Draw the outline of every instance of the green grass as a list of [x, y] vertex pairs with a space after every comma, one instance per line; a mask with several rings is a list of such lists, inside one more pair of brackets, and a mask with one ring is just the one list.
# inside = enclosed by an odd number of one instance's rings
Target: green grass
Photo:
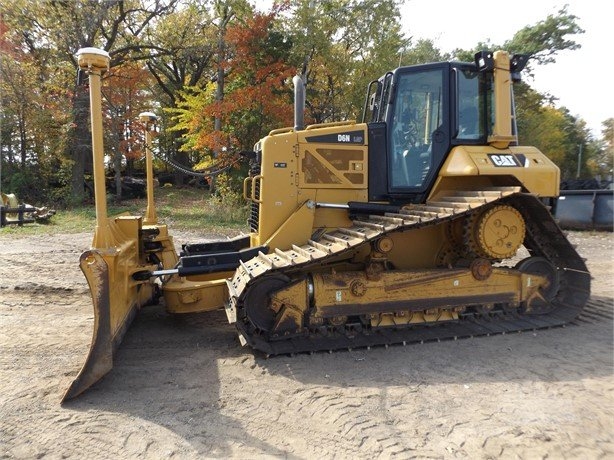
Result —
[[[247, 232], [247, 206], [235, 204], [211, 195], [207, 190], [188, 188], [162, 187], [155, 189], [154, 193], [158, 222], [167, 224], [170, 231], [181, 230], [200, 231], [204, 233], [211, 233], [232, 234], [242, 230]], [[95, 225], [95, 204], [91, 204], [69, 209], [57, 209], [55, 215], [46, 223], [32, 223], [21, 226], [10, 225], [0, 229], [0, 236], [8, 235], [26, 235], [93, 232]], [[138, 199], [126, 200], [118, 204], [108, 201], [108, 213], [110, 217], [124, 213], [132, 215], [144, 215], [147, 205], [147, 199]]]
[[208, 191], [196, 189], [184, 189], [162, 188], [162, 192], [156, 195], [156, 212], [159, 221], [164, 221], [171, 229], [176, 228], [182, 230], [197, 230], [209, 232], [225, 233], [229, 230], [246, 230], [246, 224], [248, 208], [246, 204], [239, 205], [229, 200], [210, 195]]

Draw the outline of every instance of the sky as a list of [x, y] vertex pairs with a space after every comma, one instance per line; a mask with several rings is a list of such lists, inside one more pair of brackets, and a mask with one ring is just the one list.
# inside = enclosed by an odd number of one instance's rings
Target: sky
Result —
[[542, 93], [546, 92], [558, 98], [557, 107], [565, 106], [572, 115], [584, 119], [595, 138], [601, 138], [602, 122], [609, 118], [614, 118], [614, 63], [610, 49], [614, 42], [614, 2], [610, 0], [514, 0], [503, 2], [494, 0], [448, 0], [441, 2], [430, 0], [406, 0], [401, 7], [403, 30], [407, 37], [432, 39], [437, 47], [446, 53], [456, 48], [471, 49], [480, 41], [501, 44], [512, 37], [520, 29], [546, 19], [549, 14], [555, 15], [567, 3], [569, 13], [578, 17], [577, 22], [585, 33], [573, 37], [582, 47], [577, 50], [560, 53], [553, 64], [535, 67], [533, 80], [524, 77], [532, 87]]

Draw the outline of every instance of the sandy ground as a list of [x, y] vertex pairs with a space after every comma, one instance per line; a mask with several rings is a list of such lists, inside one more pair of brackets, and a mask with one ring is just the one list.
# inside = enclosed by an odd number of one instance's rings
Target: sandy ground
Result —
[[89, 346], [93, 318], [87, 285], [78, 268], [78, 255], [90, 245], [91, 234], [21, 237], [0, 234], [0, 458], [393, 458], [614, 458], [614, 364], [612, 315], [614, 291], [614, 235], [610, 233], [570, 233], [570, 238], [586, 258], [594, 278], [591, 311], [569, 327], [466, 340], [265, 359], [240, 346], [223, 312], [172, 318], [159, 306], [141, 310], [117, 355], [114, 370], [82, 396], [60, 407], [61, 395], [80, 368]]

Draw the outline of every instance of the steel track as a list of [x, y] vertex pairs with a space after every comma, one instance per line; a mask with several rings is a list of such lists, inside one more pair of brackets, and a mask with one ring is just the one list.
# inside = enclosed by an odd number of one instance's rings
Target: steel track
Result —
[[[340, 228], [302, 246], [295, 246], [289, 251], [278, 251], [269, 255], [262, 254], [241, 266], [228, 284], [230, 293], [229, 315], [236, 315], [238, 332], [252, 347], [269, 355], [335, 350], [475, 337], [563, 326], [578, 317], [588, 300], [590, 293], [590, 275], [583, 260], [568, 241], [546, 208], [535, 196], [521, 193], [517, 188], [508, 187], [476, 192], [458, 192], [423, 205], [415, 205], [399, 214], [387, 214], [383, 216], [358, 216], [349, 230]], [[280, 339], [271, 340], [266, 332], [258, 330], [247, 317], [244, 304], [246, 294], [257, 281], [267, 276], [277, 274], [296, 275], [324, 265], [332, 259], [338, 260], [350, 256], [361, 246], [393, 232], [407, 232], [428, 226], [434, 226], [469, 214], [495, 204], [508, 204], [519, 210], [524, 219], [527, 231], [524, 243], [531, 255], [547, 258], [557, 269], [560, 277], [559, 289], [551, 302], [551, 311], [541, 314], [522, 314], [520, 309], [501, 309], [487, 313], [464, 313], [455, 321], [404, 326], [379, 328], [354, 324], [311, 328], [307, 334]]]

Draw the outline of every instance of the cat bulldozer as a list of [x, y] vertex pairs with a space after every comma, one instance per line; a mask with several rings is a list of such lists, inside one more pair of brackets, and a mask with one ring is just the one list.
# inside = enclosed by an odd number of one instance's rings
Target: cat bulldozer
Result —
[[[147, 209], [144, 215], [107, 216], [102, 145], [101, 76], [109, 67], [108, 53], [87, 47], [77, 54], [80, 69], [89, 74], [95, 186], [96, 226], [91, 249], [81, 254], [80, 265], [91, 289], [94, 311], [93, 341], [85, 364], [64, 395], [64, 400], [77, 396], [112, 369], [114, 354], [137, 310], [160, 299], [169, 313], [178, 314], [225, 309], [229, 322], [236, 326], [240, 342], [269, 355], [336, 350], [469, 337], [560, 326], [575, 318], [586, 305], [590, 291], [590, 275], [584, 262], [553, 219], [549, 206], [559, 193], [560, 169], [535, 147], [519, 146], [512, 89], [529, 57], [500, 51], [476, 53], [474, 62], [440, 62], [398, 68], [369, 83], [361, 120], [304, 125], [305, 86], [301, 77], [295, 77], [295, 126], [273, 130], [244, 155], [250, 159], [250, 172], [243, 184], [243, 196], [250, 203], [249, 232], [235, 238], [183, 244], [179, 255], [166, 225], [159, 222], [154, 209], [151, 152], [147, 150]], [[156, 116], [146, 112], [140, 116], [146, 125]]]

